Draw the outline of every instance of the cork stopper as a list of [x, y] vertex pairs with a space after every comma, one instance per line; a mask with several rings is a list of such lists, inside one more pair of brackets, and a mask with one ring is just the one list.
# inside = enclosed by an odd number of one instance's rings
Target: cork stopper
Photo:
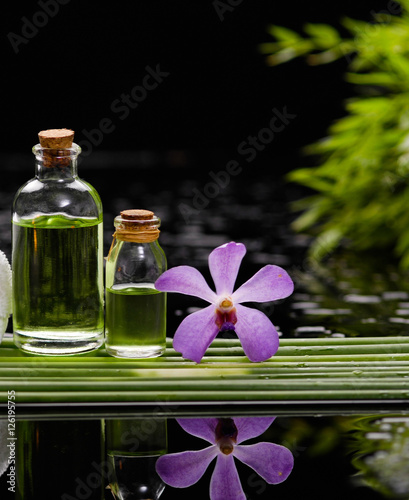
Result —
[[73, 143], [74, 135], [74, 131], [69, 129], [51, 129], [47, 130], [39, 131], [38, 136], [40, 141], [40, 145], [44, 148], [55, 149], [64, 149], [71, 148]]
[[133, 220], [137, 220], [141, 221], [145, 220], [149, 220], [153, 219], [154, 213], [148, 210], [140, 209], [132, 209], [128, 210], [125, 210], [120, 212], [121, 217], [124, 219]]
[[160, 219], [151, 211], [142, 209], [130, 209], [121, 211], [119, 216], [115, 218], [114, 223], [116, 229], [115, 236], [118, 240], [134, 242], [142, 242], [142, 243], [155, 241], [159, 236]]

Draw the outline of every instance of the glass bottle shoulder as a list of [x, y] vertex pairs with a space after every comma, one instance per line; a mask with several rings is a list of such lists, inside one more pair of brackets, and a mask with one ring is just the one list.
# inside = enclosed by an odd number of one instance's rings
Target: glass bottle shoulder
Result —
[[35, 217], [39, 215], [51, 215], [55, 214], [64, 215], [71, 218], [88, 218], [102, 221], [102, 203], [99, 195], [95, 188], [88, 183], [78, 178], [74, 178], [62, 181], [40, 180], [36, 178], [32, 178], [19, 188], [15, 196], [13, 203], [13, 222], [18, 222], [22, 219], [27, 219]]
[[159, 276], [167, 269], [167, 263], [165, 254], [157, 241], [150, 243], [136, 243], [116, 240], [106, 262], [106, 282], [107, 288], [116, 284], [135, 283], [154, 283]]

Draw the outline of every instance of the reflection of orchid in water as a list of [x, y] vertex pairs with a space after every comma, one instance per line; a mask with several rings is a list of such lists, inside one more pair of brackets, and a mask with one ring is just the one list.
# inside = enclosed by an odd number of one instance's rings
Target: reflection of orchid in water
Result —
[[214, 418], [192, 419], [176, 419], [182, 428], [189, 433], [212, 443], [210, 447], [197, 451], [188, 451], [165, 455], [159, 458], [156, 465], [156, 470], [163, 481], [169, 485], [178, 488], [183, 488], [193, 485], [202, 477], [212, 460], [217, 457], [215, 468], [210, 482], [210, 500], [239, 500], [247, 498], [242, 488], [233, 457], [239, 460], [253, 469], [269, 484], [277, 484], [285, 480], [292, 471], [294, 461], [292, 453], [285, 447], [273, 443], [263, 442], [243, 446], [242, 442], [260, 435], [267, 430], [275, 418], [255, 417], [253, 418]]

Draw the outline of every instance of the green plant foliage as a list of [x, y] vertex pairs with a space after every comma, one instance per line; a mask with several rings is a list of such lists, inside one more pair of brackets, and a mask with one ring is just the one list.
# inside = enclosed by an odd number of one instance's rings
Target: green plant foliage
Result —
[[303, 56], [310, 65], [325, 64], [345, 57], [349, 66], [345, 78], [359, 89], [355, 98], [345, 102], [346, 115], [329, 127], [327, 137], [308, 147], [306, 153], [320, 159], [317, 167], [298, 169], [289, 174], [290, 180], [308, 187], [317, 193], [296, 203], [296, 208], [303, 211], [293, 224], [297, 231], [310, 231], [316, 236], [311, 247], [311, 255], [317, 258], [345, 243], [352, 248], [359, 250], [392, 248], [403, 268], [409, 268], [409, 21], [409, 0], [402, 0], [399, 4], [389, 1], [390, 10], [375, 15], [372, 23], [347, 18], [340, 21], [348, 34], [345, 38], [336, 28], [323, 24], [306, 24], [304, 37], [284, 27], [273, 26], [268, 29], [275, 42], [261, 45], [261, 51], [266, 54], [268, 64], [275, 65]]

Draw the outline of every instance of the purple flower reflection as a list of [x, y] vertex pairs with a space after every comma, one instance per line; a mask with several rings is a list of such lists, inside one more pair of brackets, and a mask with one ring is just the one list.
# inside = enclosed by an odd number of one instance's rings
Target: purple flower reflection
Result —
[[155, 287], [162, 292], [175, 292], [195, 296], [207, 301], [210, 305], [186, 317], [179, 326], [174, 336], [173, 347], [186, 358], [199, 363], [219, 331], [234, 330], [239, 338], [246, 356], [253, 362], [265, 361], [275, 354], [279, 345], [278, 333], [266, 315], [261, 311], [241, 305], [245, 302], [267, 302], [282, 299], [290, 295], [294, 288], [293, 282], [285, 270], [278, 266], [267, 265], [262, 268], [251, 278], [237, 289], [233, 291], [241, 262], [246, 252], [246, 247], [241, 243], [230, 242], [216, 248], [209, 254], [209, 267], [217, 292], [212, 291], [201, 273], [191, 266], [180, 266], [172, 268], [162, 274], [156, 282]]
[[234, 457], [250, 467], [255, 471], [269, 484], [277, 484], [285, 480], [292, 471], [294, 461], [292, 453], [287, 448], [273, 443], [263, 442], [250, 445], [241, 445], [242, 442], [260, 435], [267, 430], [275, 418], [256, 417], [252, 418], [215, 418], [193, 419], [176, 419], [186, 432], [210, 442], [211, 446], [198, 451], [188, 451], [161, 456], [156, 463], [156, 471], [165, 483], [176, 488], [184, 488], [195, 484], [203, 475], [215, 457], [216, 463], [210, 484], [210, 500], [245, 500], [246, 496], [243, 491], [235, 464]]

